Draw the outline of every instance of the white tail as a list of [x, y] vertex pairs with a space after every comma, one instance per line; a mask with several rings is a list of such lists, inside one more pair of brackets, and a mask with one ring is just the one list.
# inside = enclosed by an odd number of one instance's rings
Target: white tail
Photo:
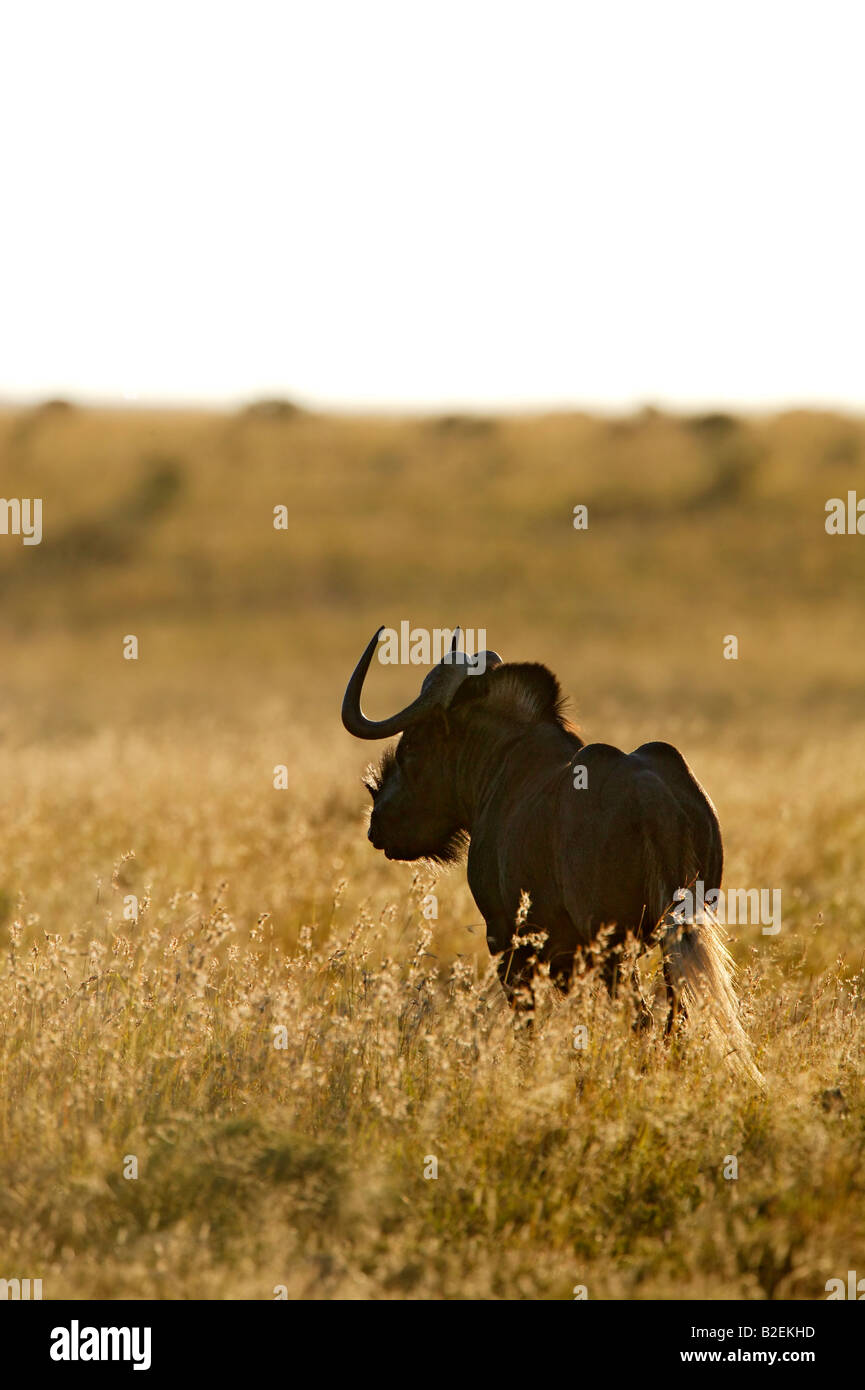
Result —
[[699, 917], [692, 922], [666, 921], [661, 931], [661, 946], [674, 990], [688, 1013], [699, 1011], [707, 1018], [712, 1034], [732, 1067], [762, 1087], [766, 1082], [753, 1060], [751, 1045], [740, 1019], [738, 1002], [733, 987], [735, 965], [725, 943], [721, 927], [714, 913], [705, 907]]

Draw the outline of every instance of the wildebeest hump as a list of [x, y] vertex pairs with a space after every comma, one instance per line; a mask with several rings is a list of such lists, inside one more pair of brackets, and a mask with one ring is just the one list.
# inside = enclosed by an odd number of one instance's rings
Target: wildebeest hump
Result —
[[554, 773], [555, 794], [551, 796], [549, 769], [544, 778], [526, 777], [520, 795], [497, 813], [496, 895], [511, 930], [521, 891], [529, 892], [532, 904], [529, 922], [549, 932], [556, 950], [588, 945], [602, 926], [616, 926], [615, 940], [631, 931], [646, 938], [680, 889], [700, 875], [708, 887], [720, 886], [721, 848], [714, 812], [680, 755], [667, 744], [649, 744], [631, 754], [599, 742], [582, 747]]

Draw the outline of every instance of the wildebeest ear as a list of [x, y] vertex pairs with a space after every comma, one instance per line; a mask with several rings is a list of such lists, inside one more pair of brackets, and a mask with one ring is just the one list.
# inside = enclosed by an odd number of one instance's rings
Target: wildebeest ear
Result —
[[535, 663], [508, 663], [486, 672], [483, 676], [466, 678], [453, 703], [452, 709], [471, 701], [483, 700], [483, 709], [498, 712], [525, 723], [553, 722], [561, 720], [563, 699], [557, 678], [544, 665]]

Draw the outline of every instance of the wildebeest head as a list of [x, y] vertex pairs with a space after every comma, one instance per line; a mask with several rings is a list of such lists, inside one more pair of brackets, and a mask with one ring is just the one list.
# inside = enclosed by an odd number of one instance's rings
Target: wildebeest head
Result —
[[368, 645], [347, 686], [342, 709], [343, 724], [350, 733], [362, 739], [381, 739], [401, 732], [399, 744], [385, 753], [379, 766], [364, 779], [373, 801], [368, 838], [391, 859], [449, 862], [457, 858], [464, 848], [468, 826], [471, 785], [481, 762], [491, 755], [494, 741], [541, 718], [560, 720], [560, 692], [554, 676], [541, 665], [504, 665], [497, 653], [488, 651], [472, 657], [458, 650], [458, 628], [450, 652], [425, 676], [419, 696], [408, 706], [386, 720], [374, 721], [363, 714], [360, 703], [362, 687], [382, 629], [378, 631]]

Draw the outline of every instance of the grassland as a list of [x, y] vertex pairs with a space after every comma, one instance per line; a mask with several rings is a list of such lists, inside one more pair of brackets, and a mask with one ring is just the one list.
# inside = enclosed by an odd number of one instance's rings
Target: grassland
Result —
[[[820, 1298], [826, 1279], [865, 1269], [865, 905], [865, 538], [824, 533], [825, 500], [865, 486], [865, 423], [803, 411], [772, 419], [674, 418], [652, 411], [608, 421], [576, 414], [531, 418], [341, 419], [286, 409], [218, 414], [87, 410], [56, 405], [0, 413], [2, 495], [44, 499], [44, 541], [33, 548], [0, 534], [0, 1277], [43, 1278], [44, 1297], [272, 1298], [278, 1285], [292, 1298], [568, 1297], [582, 1284], [591, 1298]], [[345, 680], [370, 633], [406, 618], [419, 627], [478, 627], [506, 658], [545, 661], [558, 675], [586, 736], [630, 747], [652, 737], [676, 742], [712, 793], [725, 833], [728, 884], [782, 888], [783, 930], [734, 929], [743, 1011], [768, 1088], [764, 1096], [726, 1074], [697, 1026], [674, 1048], [632, 1035], [625, 1008], [600, 996], [588, 977], [567, 1001], [543, 999], [535, 1037], [517, 1036], [488, 969], [483, 928], [459, 868], [437, 879], [438, 921], [422, 916], [430, 871], [386, 862], [366, 844], [361, 774], [372, 751], [344, 735], [337, 716]], [[381, 715], [416, 691], [418, 670], [373, 671], [369, 710]], [[573, 1048], [574, 1026], [589, 1023], [589, 1049]], [[576, 503], [590, 507], [586, 532], [570, 523]], [[126, 635], [139, 637], [139, 660], [122, 659]], [[728, 633], [739, 637], [739, 660], [721, 656]], [[273, 789], [276, 765], [289, 767], [290, 788]], [[271, 524], [278, 504], [290, 509], [286, 531]], [[738, 1180], [723, 1178], [726, 1156], [738, 1156]]]

